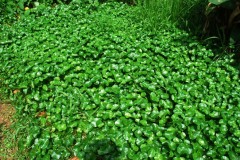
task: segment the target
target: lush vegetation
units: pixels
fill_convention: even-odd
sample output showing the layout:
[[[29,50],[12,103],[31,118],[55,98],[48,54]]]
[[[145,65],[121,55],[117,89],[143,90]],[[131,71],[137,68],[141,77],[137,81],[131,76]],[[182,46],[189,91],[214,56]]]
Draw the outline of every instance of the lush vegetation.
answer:
[[[108,3],[100,4],[96,2],[89,5],[83,5],[77,1],[68,5],[58,5],[53,8],[42,5],[25,11],[17,23],[10,25],[1,25],[0,40],[0,72],[1,86],[11,99],[17,111],[18,121],[15,125],[17,132],[19,152],[24,153],[30,159],[68,159],[75,156],[81,159],[155,159],[159,160],[164,159],[222,159],[237,160],[240,155],[240,146],[239,142],[240,134],[240,90],[239,71],[231,66],[233,60],[231,55],[213,61],[214,53],[200,44],[195,37],[174,27],[171,23],[164,21],[164,25],[159,25],[158,31],[146,29],[146,24],[144,19],[139,18],[139,8],[119,3]]]
[[[30,8],[35,7],[41,4],[47,5],[53,7],[58,4],[63,4],[63,3],[67,4],[71,2],[85,4],[83,5],[89,4],[93,4],[100,3],[117,1],[118,2],[122,2],[126,3],[130,5],[137,5],[141,8],[138,13],[138,18],[145,19],[146,21],[144,26],[150,29],[154,29],[169,20],[182,26],[186,27],[189,29],[199,30],[199,24],[202,30],[203,23],[204,19],[204,9],[207,3],[207,0],[191,0],[193,1],[185,0],[40,0],[36,1],[32,0],[22,0],[18,1],[14,0],[2,0],[0,3],[1,6],[0,11],[1,15],[6,15],[1,17],[2,19],[1,23],[8,23],[18,19],[21,14],[25,10],[24,6]],[[199,15],[198,19],[194,19],[195,15]]]

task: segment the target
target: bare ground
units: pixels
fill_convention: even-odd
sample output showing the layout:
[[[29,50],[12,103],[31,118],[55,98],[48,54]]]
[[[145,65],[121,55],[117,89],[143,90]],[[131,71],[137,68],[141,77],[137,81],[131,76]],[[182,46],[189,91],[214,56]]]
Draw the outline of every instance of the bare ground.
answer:
[[[15,142],[13,142],[11,136],[8,137],[7,134],[9,134],[13,133],[13,131],[11,127],[12,122],[13,118],[13,116],[15,112],[14,108],[9,104],[0,102],[0,160],[13,160],[14,153],[16,152],[16,147],[13,147]]]
[[[10,127],[11,123],[12,117],[15,112],[14,108],[9,105],[11,104],[1,104],[0,102],[0,124],[5,126],[6,127]]]

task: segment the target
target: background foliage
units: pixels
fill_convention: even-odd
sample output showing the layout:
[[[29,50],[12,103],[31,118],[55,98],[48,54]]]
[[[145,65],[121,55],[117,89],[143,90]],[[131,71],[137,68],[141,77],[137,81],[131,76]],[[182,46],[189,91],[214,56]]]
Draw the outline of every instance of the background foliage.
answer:
[[[53,8],[42,5],[24,12],[17,24],[1,25],[0,66],[0,76],[3,81],[2,86],[14,102],[19,116],[19,133],[22,137],[19,141],[19,151],[28,152],[28,159],[67,159],[74,156],[84,159],[175,159],[227,159],[234,160],[240,156],[239,138],[240,116],[240,89],[239,72],[230,65],[232,61],[231,56],[212,61],[214,56],[213,52],[200,45],[196,39],[187,33],[176,28],[172,25],[164,26],[157,32],[153,30],[146,30],[145,21],[138,19],[139,8],[118,3],[113,3],[82,5],[76,1],[69,5],[59,5]]]
[[[67,4],[71,2],[71,0],[0,0],[0,16],[1,14],[0,21],[1,19],[0,23],[12,23],[16,21],[24,11],[25,6],[26,7],[31,7],[29,8],[35,7],[40,4],[42,4],[50,6],[55,6],[56,4],[60,4],[64,3]]]
[[[236,50],[233,52],[237,53],[239,52],[240,38],[239,39],[240,29],[239,21],[240,17],[240,11],[239,9],[240,5],[240,1],[238,0],[222,0],[218,1],[214,0],[209,0],[209,4],[207,8],[205,13],[207,17],[206,23],[204,28],[205,34],[212,35],[216,35],[216,34],[220,37],[218,37],[221,42],[221,43],[229,45],[232,50]]]

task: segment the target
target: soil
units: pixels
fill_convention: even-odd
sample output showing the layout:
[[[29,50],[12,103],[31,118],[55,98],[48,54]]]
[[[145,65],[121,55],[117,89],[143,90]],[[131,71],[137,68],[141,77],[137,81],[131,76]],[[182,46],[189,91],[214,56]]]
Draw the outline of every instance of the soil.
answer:
[[[8,104],[1,104],[0,102],[0,125],[4,125],[3,126],[8,128],[9,126],[10,128],[12,117],[15,112],[14,108],[12,107]]]
[[[6,137],[3,132],[4,131],[8,132],[12,132],[10,127],[12,123],[12,118],[15,112],[14,108],[9,104],[4,104],[0,102],[0,143],[1,153],[3,150],[5,155],[6,156],[2,157],[3,155],[0,154],[0,160],[9,160],[13,159],[12,156],[15,153],[16,149],[17,148],[14,148],[10,149],[4,146]]]

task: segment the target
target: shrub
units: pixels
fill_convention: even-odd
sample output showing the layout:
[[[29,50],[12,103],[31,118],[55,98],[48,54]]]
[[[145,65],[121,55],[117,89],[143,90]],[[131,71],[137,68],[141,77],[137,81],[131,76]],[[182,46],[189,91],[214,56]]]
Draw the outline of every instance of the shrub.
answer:
[[[239,72],[230,66],[231,58],[212,61],[213,53],[199,44],[195,38],[171,25],[156,32],[146,31],[141,22],[134,22],[136,9],[123,4],[113,3],[107,3],[101,5],[81,7],[76,4],[68,5],[59,5],[52,9],[41,6],[36,9],[30,9],[21,17],[20,21],[12,26],[2,26],[2,34],[5,38],[0,47],[0,68],[1,78],[10,96],[16,103],[17,113],[21,116],[20,123],[24,124],[23,131],[28,135],[19,141],[19,150],[27,150],[31,159],[67,159],[74,156],[84,159],[175,159],[237,159],[240,155],[239,137],[240,93]]]

